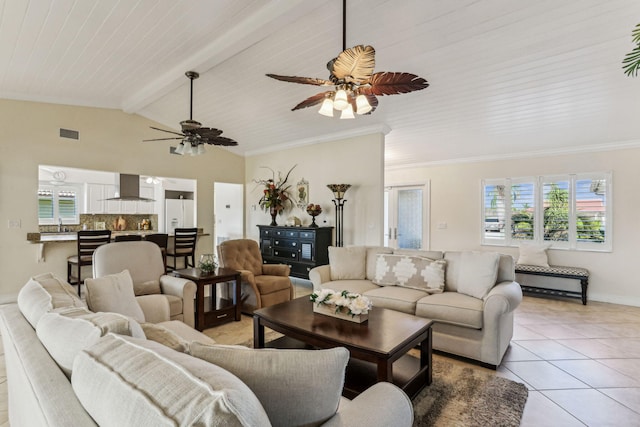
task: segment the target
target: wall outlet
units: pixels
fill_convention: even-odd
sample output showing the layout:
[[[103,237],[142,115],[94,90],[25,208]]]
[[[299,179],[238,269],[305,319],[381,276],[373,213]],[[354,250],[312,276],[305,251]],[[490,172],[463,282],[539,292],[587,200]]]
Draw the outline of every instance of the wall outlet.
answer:
[[[8,222],[8,228],[12,229],[17,229],[21,228],[21,220],[19,219],[10,219]]]
[[[446,222],[441,222],[437,224],[437,228],[440,229],[447,229],[448,225]]]

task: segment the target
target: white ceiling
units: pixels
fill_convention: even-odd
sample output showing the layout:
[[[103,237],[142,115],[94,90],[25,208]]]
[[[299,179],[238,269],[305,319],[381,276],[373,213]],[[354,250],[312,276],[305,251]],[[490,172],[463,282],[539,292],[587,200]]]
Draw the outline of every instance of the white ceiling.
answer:
[[[377,131],[387,131],[386,160],[387,168],[465,160],[554,153],[640,145],[640,78],[624,76],[620,61],[632,48],[631,31],[640,20],[640,0],[349,0],[347,7],[347,47],[366,43],[376,47],[376,71],[408,71],[429,80],[429,89],[402,95],[379,97],[379,108],[371,115],[346,121],[317,115],[317,107],[292,112],[290,108],[323,88],[282,82],[265,77],[265,73],[327,78],[326,62],[342,51],[342,1],[331,0],[0,0],[0,98],[5,98],[122,109],[150,118],[176,130],[189,113],[188,69],[202,73],[194,83],[194,119],[240,142],[232,151],[246,155]],[[161,149],[168,150],[169,142],[153,142]],[[165,136],[149,128],[148,138]]]

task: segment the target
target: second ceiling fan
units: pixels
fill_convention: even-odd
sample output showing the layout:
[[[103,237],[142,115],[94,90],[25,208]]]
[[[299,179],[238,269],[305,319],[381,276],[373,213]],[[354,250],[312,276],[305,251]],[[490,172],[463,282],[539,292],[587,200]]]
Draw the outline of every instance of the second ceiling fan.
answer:
[[[205,153],[204,144],[227,146],[238,146],[237,142],[229,138],[221,136],[224,131],[214,128],[202,127],[202,124],[194,120],[192,116],[193,106],[193,80],[199,78],[199,74],[194,71],[188,71],[184,74],[190,79],[190,116],[188,120],[180,122],[182,133],[167,130],[151,126],[152,129],[176,135],[177,137],[162,138],[143,140],[144,142],[149,141],[176,140],[182,140],[176,149],[174,154],[185,155],[196,155]]]

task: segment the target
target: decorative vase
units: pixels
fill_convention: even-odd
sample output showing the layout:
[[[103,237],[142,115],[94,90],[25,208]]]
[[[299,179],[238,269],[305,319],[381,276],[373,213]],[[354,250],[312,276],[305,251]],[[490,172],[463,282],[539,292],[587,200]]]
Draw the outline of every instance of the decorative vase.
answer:
[[[213,272],[218,266],[213,254],[202,254],[199,261],[198,268],[203,272],[209,274]]]
[[[272,220],[270,225],[273,226],[277,226],[276,217],[278,213],[278,211],[277,207],[273,206],[271,206],[270,209],[270,213]]]
[[[314,228],[318,227],[318,226],[315,221],[315,217],[317,216],[313,215],[312,218],[312,224],[311,222],[310,227],[314,227]]]
[[[340,310],[336,312],[336,307],[333,305],[320,304],[320,305],[313,303],[313,312],[349,321],[356,323],[362,323],[368,321],[368,313],[366,314],[352,315],[348,313],[348,309],[344,308],[340,308]]]

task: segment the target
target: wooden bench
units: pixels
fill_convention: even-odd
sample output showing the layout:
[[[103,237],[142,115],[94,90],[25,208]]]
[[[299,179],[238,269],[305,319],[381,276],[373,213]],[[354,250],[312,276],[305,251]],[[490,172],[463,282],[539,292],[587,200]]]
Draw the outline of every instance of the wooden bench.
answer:
[[[526,292],[538,293],[571,297],[581,298],[583,305],[587,305],[587,291],[589,276],[589,271],[583,268],[562,266],[552,266],[546,267],[521,264],[516,264],[515,269],[515,273],[552,277],[561,278],[576,279],[580,281],[582,292],[544,288],[529,286],[521,286],[522,290]]]

